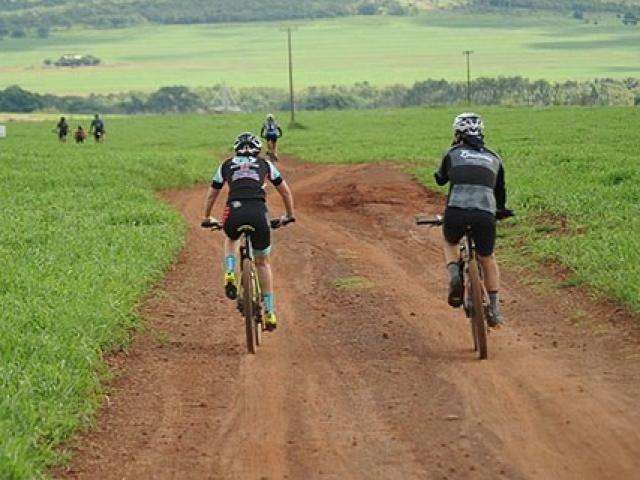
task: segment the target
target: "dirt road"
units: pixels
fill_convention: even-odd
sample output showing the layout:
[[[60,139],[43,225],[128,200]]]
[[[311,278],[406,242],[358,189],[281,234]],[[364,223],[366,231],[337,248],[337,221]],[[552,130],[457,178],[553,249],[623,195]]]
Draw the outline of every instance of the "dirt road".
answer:
[[[411,221],[416,212],[439,212],[442,201],[412,181],[409,176],[389,166],[312,166],[288,161],[282,169],[291,180],[298,204],[298,223],[276,232],[274,258],[281,328],[269,336],[256,357],[245,354],[242,320],[221,289],[221,236],[198,228],[204,188],[167,193],[166,197],[191,224],[184,252],[143,311],[150,326],[134,343],[128,355],[117,359],[119,373],[95,430],[79,438],[72,465],[60,478],[121,479],[626,479],[640,478],[640,339],[634,319],[610,307],[593,305],[583,293],[522,285],[515,273],[505,274],[504,309],[510,325],[490,336],[490,361],[478,362],[471,352],[467,321],[445,304],[445,276],[439,245],[440,231],[414,228]],[[280,213],[279,198],[272,192],[273,213]]]

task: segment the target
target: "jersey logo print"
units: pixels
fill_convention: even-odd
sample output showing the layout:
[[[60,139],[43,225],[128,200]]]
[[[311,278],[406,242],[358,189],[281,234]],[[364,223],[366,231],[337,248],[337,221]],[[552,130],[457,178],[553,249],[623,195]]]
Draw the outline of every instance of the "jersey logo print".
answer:
[[[260,182],[259,166],[252,162],[247,162],[239,165],[235,165],[231,168],[235,170],[232,175],[232,182],[243,179],[247,179],[254,180]]]
[[[476,152],[466,150],[461,152],[460,153],[460,157],[465,160],[471,164],[493,164],[495,160],[493,156]]]

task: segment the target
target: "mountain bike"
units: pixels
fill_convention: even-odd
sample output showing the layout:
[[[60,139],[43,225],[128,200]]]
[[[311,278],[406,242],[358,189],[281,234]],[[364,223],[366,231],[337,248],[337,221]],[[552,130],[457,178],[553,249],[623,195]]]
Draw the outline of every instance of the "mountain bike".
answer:
[[[463,305],[465,313],[470,322],[474,351],[478,352],[479,359],[488,359],[487,334],[488,330],[487,325],[491,318],[492,313],[487,292],[482,277],[482,269],[477,257],[475,245],[471,231],[471,227],[467,226],[465,230],[464,241],[461,242],[459,267],[463,282],[464,295]],[[435,219],[417,218],[416,225],[443,226],[443,217],[437,215]]]
[[[240,282],[237,300],[237,307],[245,320],[245,329],[247,349],[250,354],[255,354],[258,346],[262,344],[262,333],[266,329],[263,319],[263,309],[261,288],[257,273],[251,238],[251,233],[256,229],[250,225],[242,225],[238,229],[242,237],[240,248]],[[270,219],[270,227],[275,230],[292,222],[296,219],[286,218]],[[223,226],[220,222],[203,222],[201,227],[213,230],[222,230]]]

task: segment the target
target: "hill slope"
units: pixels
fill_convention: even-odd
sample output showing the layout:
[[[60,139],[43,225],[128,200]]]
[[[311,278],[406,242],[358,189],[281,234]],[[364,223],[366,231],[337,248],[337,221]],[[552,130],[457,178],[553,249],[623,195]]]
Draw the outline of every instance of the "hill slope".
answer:
[[[105,1],[91,0],[83,3],[67,0],[27,0],[21,1],[1,0],[0,8],[0,21],[5,31],[18,29],[32,29],[81,25],[104,28],[119,27],[147,22],[166,24],[182,24],[236,22],[336,17],[356,14],[371,15],[386,13],[398,15],[408,13],[411,9],[406,3],[395,0],[163,0],[155,2],[144,0],[109,0]]]

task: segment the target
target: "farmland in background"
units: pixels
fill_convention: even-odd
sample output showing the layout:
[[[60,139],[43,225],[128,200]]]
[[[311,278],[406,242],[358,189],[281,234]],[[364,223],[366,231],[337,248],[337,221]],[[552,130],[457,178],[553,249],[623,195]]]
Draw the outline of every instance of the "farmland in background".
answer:
[[[507,13],[465,13],[433,10],[414,17],[362,16],[312,21],[301,24],[294,35],[295,83],[298,88],[313,85],[350,85],[358,81],[368,81],[374,85],[407,84],[428,78],[445,78],[450,81],[465,79],[463,50],[470,48],[475,51],[472,61],[474,77],[521,76],[553,80],[640,76],[637,59],[640,52],[640,30],[626,27],[613,14],[598,14],[598,24],[580,22],[566,13],[515,11]],[[175,25],[145,25],[121,29],[52,31],[48,38],[4,38],[0,58],[0,86],[17,84],[28,90],[61,94],[80,94],[154,90],[166,85],[205,86],[223,83],[236,87],[249,86],[287,87],[285,34],[278,23],[252,23],[247,24]],[[66,53],[91,54],[102,60],[100,66],[80,68],[43,67],[46,58],[54,60]]]

